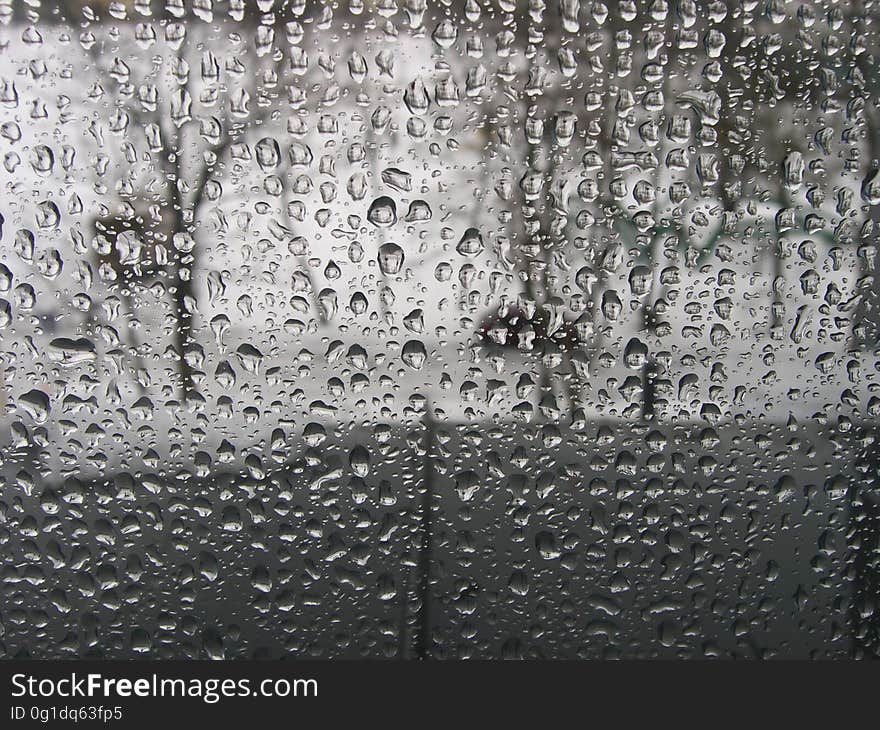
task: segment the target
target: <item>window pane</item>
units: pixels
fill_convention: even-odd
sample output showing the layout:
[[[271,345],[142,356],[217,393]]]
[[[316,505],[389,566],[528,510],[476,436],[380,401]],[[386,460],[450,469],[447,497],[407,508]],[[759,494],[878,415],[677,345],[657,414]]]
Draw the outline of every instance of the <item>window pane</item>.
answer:
[[[877,9],[873,3],[656,0],[401,0],[169,0],[0,2],[0,153],[4,167],[0,280],[2,614],[0,655],[38,657],[386,657],[390,658],[837,657],[874,655],[878,649],[878,328],[877,227],[880,222]]]

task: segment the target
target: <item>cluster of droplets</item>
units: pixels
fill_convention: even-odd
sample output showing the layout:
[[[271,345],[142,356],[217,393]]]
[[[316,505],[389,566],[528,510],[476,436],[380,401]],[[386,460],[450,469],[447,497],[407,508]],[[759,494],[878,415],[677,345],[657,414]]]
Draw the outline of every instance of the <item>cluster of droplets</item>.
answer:
[[[878,650],[874,524],[876,382],[880,303],[877,253],[880,195],[872,61],[878,40],[867,11],[817,3],[563,0],[431,2],[142,0],[93,4],[0,2],[0,155],[7,177],[0,212],[0,366],[4,379],[0,425],[0,541],[3,545],[0,656],[233,656],[546,657],[830,655]]]

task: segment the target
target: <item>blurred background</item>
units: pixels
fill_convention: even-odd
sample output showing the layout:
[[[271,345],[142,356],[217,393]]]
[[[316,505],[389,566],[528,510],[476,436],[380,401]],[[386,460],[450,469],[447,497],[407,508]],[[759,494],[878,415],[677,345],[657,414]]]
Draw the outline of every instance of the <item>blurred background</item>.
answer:
[[[0,0],[0,222],[0,363],[2,367],[0,656],[17,657],[755,658],[873,656],[878,649],[877,365],[880,283],[875,276],[880,209],[877,4],[873,2],[436,0],[131,0]]]

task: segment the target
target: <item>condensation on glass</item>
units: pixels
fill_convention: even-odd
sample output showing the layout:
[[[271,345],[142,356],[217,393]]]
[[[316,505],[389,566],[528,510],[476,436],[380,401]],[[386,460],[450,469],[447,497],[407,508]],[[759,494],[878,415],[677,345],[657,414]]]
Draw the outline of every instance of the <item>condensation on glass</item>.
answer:
[[[3,376],[0,423],[0,657],[386,657],[390,658],[799,657],[871,656],[880,650],[878,391],[880,140],[877,2],[633,0],[255,0],[0,0],[0,370]]]

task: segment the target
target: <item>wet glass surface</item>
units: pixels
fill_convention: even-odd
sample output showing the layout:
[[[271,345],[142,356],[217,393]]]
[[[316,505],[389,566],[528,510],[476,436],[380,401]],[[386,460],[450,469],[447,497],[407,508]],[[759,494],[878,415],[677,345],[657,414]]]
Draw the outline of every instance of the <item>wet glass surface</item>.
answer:
[[[133,658],[360,657],[408,658],[863,657],[878,651],[878,323],[877,239],[880,222],[879,7],[874,2],[431,0],[132,0],[0,2],[0,371],[0,656]]]

